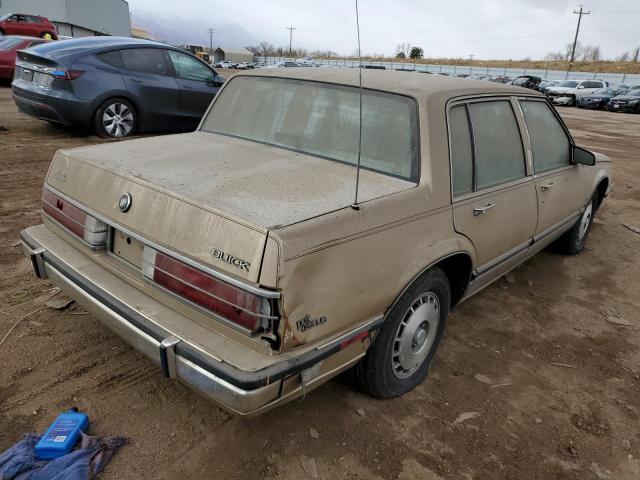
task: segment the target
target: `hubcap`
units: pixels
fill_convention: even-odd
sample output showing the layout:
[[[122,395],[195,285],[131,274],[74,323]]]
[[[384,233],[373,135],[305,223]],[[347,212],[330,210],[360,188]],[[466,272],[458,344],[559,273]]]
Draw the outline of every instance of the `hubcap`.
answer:
[[[392,357],[392,369],[395,376],[401,379],[411,376],[424,362],[434,344],[438,329],[439,319],[439,301],[437,296],[430,291],[419,296],[408,309],[398,327],[394,341]]]
[[[105,110],[102,118],[104,130],[112,136],[117,137],[127,136],[133,130],[133,114],[127,106],[121,103],[112,103]]]
[[[585,210],[581,218],[580,223],[578,235],[578,241],[582,241],[586,234],[590,224],[593,210],[592,204],[590,203]]]

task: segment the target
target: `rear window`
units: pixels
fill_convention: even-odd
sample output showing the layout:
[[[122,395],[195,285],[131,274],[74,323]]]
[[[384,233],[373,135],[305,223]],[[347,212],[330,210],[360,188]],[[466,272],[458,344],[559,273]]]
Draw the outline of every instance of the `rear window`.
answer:
[[[111,66],[118,68],[124,68],[123,63],[120,51],[116,50],[117,51],[113,51],[102,53],[95,56],[103,62]]]
[[[143,73],[163,75],[174,75],[168,63],[164,51],[165,50],[152,48],[136,48],[120,50],[125,69]]]
[[[236,77],[229,82],[213,105],[202,126],[202,130],[246,139],[292,150],[352,165],[357,164],[360,114],[358,88],[318,82],[287,79],[255,77]],[[417,182],[419,173],[418,154],[417,108],[415,100],[401,95],[362,89],[362,139],[361,164],[363,168]]]

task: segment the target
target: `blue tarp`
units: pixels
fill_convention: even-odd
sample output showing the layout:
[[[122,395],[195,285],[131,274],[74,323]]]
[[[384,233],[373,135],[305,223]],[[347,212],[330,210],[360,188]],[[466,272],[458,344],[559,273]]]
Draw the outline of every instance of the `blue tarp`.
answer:
[[[30,434],[25,435],[22,440],[0,455],[0,480],[89,480],[102,471],[111,458],[126,441],[125,437],[112,437],[102,438],[90,436],[83,433],[80,447],[61,457],[51,460],[38,460],[35,456],[34,448],[41,436]]]

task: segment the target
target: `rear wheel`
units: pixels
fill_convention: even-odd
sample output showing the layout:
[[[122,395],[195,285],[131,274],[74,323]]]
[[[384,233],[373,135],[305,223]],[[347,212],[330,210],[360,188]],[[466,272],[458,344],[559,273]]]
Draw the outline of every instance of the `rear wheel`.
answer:
[[[590,203],[586,207],[573,227],[561,237],[557,240],[555,245],[558,251],[570,255],[575,255],[580,253],[584,250],[585,244],[593,223],[593,219],[598,205],[598,193],[596,192],[593,196]]]
[[[121,138],[129,136],[135,133],[138,119],[136,110],[130,102],[121,98],[116,98],[105,101],[97,111],[95,117],[95,131],[98,136],[107,137]]]
[[[411,390],[421,383],[427,375],[444,332],[450,306],[451,293],[447,276],[439,269],[434,267],[413,283],[392,308],[366,355],[353,369],[352,376],[360,389],[377,398],[392,398],[403,394]]]

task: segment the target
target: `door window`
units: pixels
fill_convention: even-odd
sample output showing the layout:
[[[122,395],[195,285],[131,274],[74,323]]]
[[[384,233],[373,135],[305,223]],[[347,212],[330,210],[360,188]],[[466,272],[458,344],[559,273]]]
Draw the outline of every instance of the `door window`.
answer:
[[[174,51],[169,50],[168,53],[176,73],[176,76],[181,79],[208,82],[214,82],[214,73],[201,62],[187,55]]]
[[[173,73],[165,57],[164,49],[148,48],[134,48],[121,50],[122,61],[125,69],[143,73],[171,76]]]
[[[473,189],[473,150],[466,106],[461,105],[452,108],[449,114],[452,181],[453,192],[454,196],[470,193]]]
[[[584,81],[581,86],[584,88],[590,88],[588,89],[595,88],[603,88],[603,86],[602,82],[596,81]]]
[[[469,104],[469,110],[473,132],[475,151],[475,173],[476,190],[487,188],[526,177],[525,158],[522,143],[515,115],[510,102],[506,100],[496,100]]]
[[[535,172],[539,173],[571,165],[570,150],[570,141],[563,127],[546,102],[540,101],[520,101],[524,115],[531,142]]]

